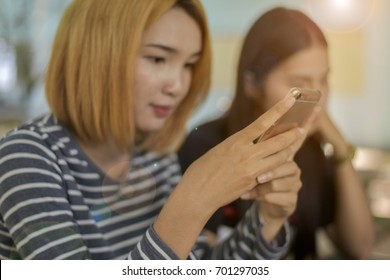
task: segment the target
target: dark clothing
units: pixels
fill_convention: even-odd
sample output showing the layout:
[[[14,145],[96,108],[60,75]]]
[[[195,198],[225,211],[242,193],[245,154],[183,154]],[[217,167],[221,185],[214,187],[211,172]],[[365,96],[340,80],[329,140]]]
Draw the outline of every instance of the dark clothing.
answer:
[[[303,184],[299,194],[297,208],[295,212],[290,218],[290,223],[295,230],[295,237],[290,252],[295,259],[317,258],[315,239],[316,231],[320,228],[326,226],[334,220],[335,210],[335,196],[334,167],[331,160],[325,157],[320,142],[313,137],[309,137],[305,142],[297,154],[295,160],[301,170],[301,179]],[[192,162],[229,136],[226,118],[221,118],[202,125],[192,131],[187,138],[178,154],[180,163],[184,172]],[[234,226],[240,219],[245,211],[249,206],[251,202],[238,200],[228,205],[219,209],[209,221],[205,227],[215,232],[220,224],[224,225]]]

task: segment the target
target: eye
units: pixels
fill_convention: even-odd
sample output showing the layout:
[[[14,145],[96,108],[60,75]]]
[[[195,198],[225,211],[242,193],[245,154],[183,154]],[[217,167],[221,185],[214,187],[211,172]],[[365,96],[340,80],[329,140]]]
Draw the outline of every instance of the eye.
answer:
[[[165,62],[165,58],[164,57],[156,56],[147,56],[146,58],[148,59],[155,64],[161,64]]]
[[[183,66],[187,69],[188,69],[192,70],[195,65],[195,63],[187,63]]]
[[[291,86],[296,87],[303,87],[307,86],[307,82],[306,82],[302,80],[296,79],[298,80],[294,80],[290,82]]]
[[[185,63],[184,67],[187,69],[192,70],[199,60],[199,56],[198,55],[190,59]]]

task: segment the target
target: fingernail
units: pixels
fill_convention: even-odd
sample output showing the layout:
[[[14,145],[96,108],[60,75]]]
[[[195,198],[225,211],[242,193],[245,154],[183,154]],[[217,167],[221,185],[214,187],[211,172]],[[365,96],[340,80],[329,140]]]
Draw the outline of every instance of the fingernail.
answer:
[[[250,193],[243,193],[245,194],[241,195],[241,199],[246,200],[252,199],[251,198],[251,197]]]
[[[287,107],[291,107],[295,102],[296,101],[294,97],[289,97],[284,101],[284,105]]]
[[[261,183],[265,183],[265,182],[269,181],[269,180],[272,176],[271,172],[270,172],[263,174],[257,177],[257,182],[261,184]]]

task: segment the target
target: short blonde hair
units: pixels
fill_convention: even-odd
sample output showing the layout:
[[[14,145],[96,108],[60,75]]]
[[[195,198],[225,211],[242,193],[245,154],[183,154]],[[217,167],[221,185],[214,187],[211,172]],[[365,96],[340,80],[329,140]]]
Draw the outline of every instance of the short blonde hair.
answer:
[[[46,97],[53,114],[58,120],[72,131],[84,143],[103,143],[113,140],[119,148],[131,152],[135,144],[136,127],[133,116],[133,102],[134,66],[144,31],[164,13],[174,7],[183,8],[198,24],[202,33],[202,51],[201,58],[194,67],[192,82],[188,94],[160,131],[147,135],[141,146],[157,152],[175,151],[184,139],[186,122],[192,113],[204,100],[208,92],[210,84],[211,51],[208,28],[205,13],[199,0],[74,0],[64,13],[55,37],[53,48],[46,75]]]

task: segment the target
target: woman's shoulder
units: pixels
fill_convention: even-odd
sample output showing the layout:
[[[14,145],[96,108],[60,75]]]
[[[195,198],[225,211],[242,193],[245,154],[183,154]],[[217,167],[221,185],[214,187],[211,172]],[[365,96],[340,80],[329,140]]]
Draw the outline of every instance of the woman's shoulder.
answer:
[[[58,123],[56,119],[50,114],[49,114],[27,121],[24,123],[5,134],[0,140],[0,153],[3,154],[5,153],[22,152],[27,149],[28,150],[38,146],[42,151],[46,151],[47,155],[52,153],[47,150],[51,150],[55,140],[53,139],[61,139],[66,133],[64,127]]]
[[[34,135],[36,136],[46,134],[50,131],[50,127],[59,126],[58,122],[51,114],[48,114],[32,119],[22,123],[18,126],[8,132],[2,137],[1,141],[6,141],[10,138],[15,138],[21,137],[24,135]]]

